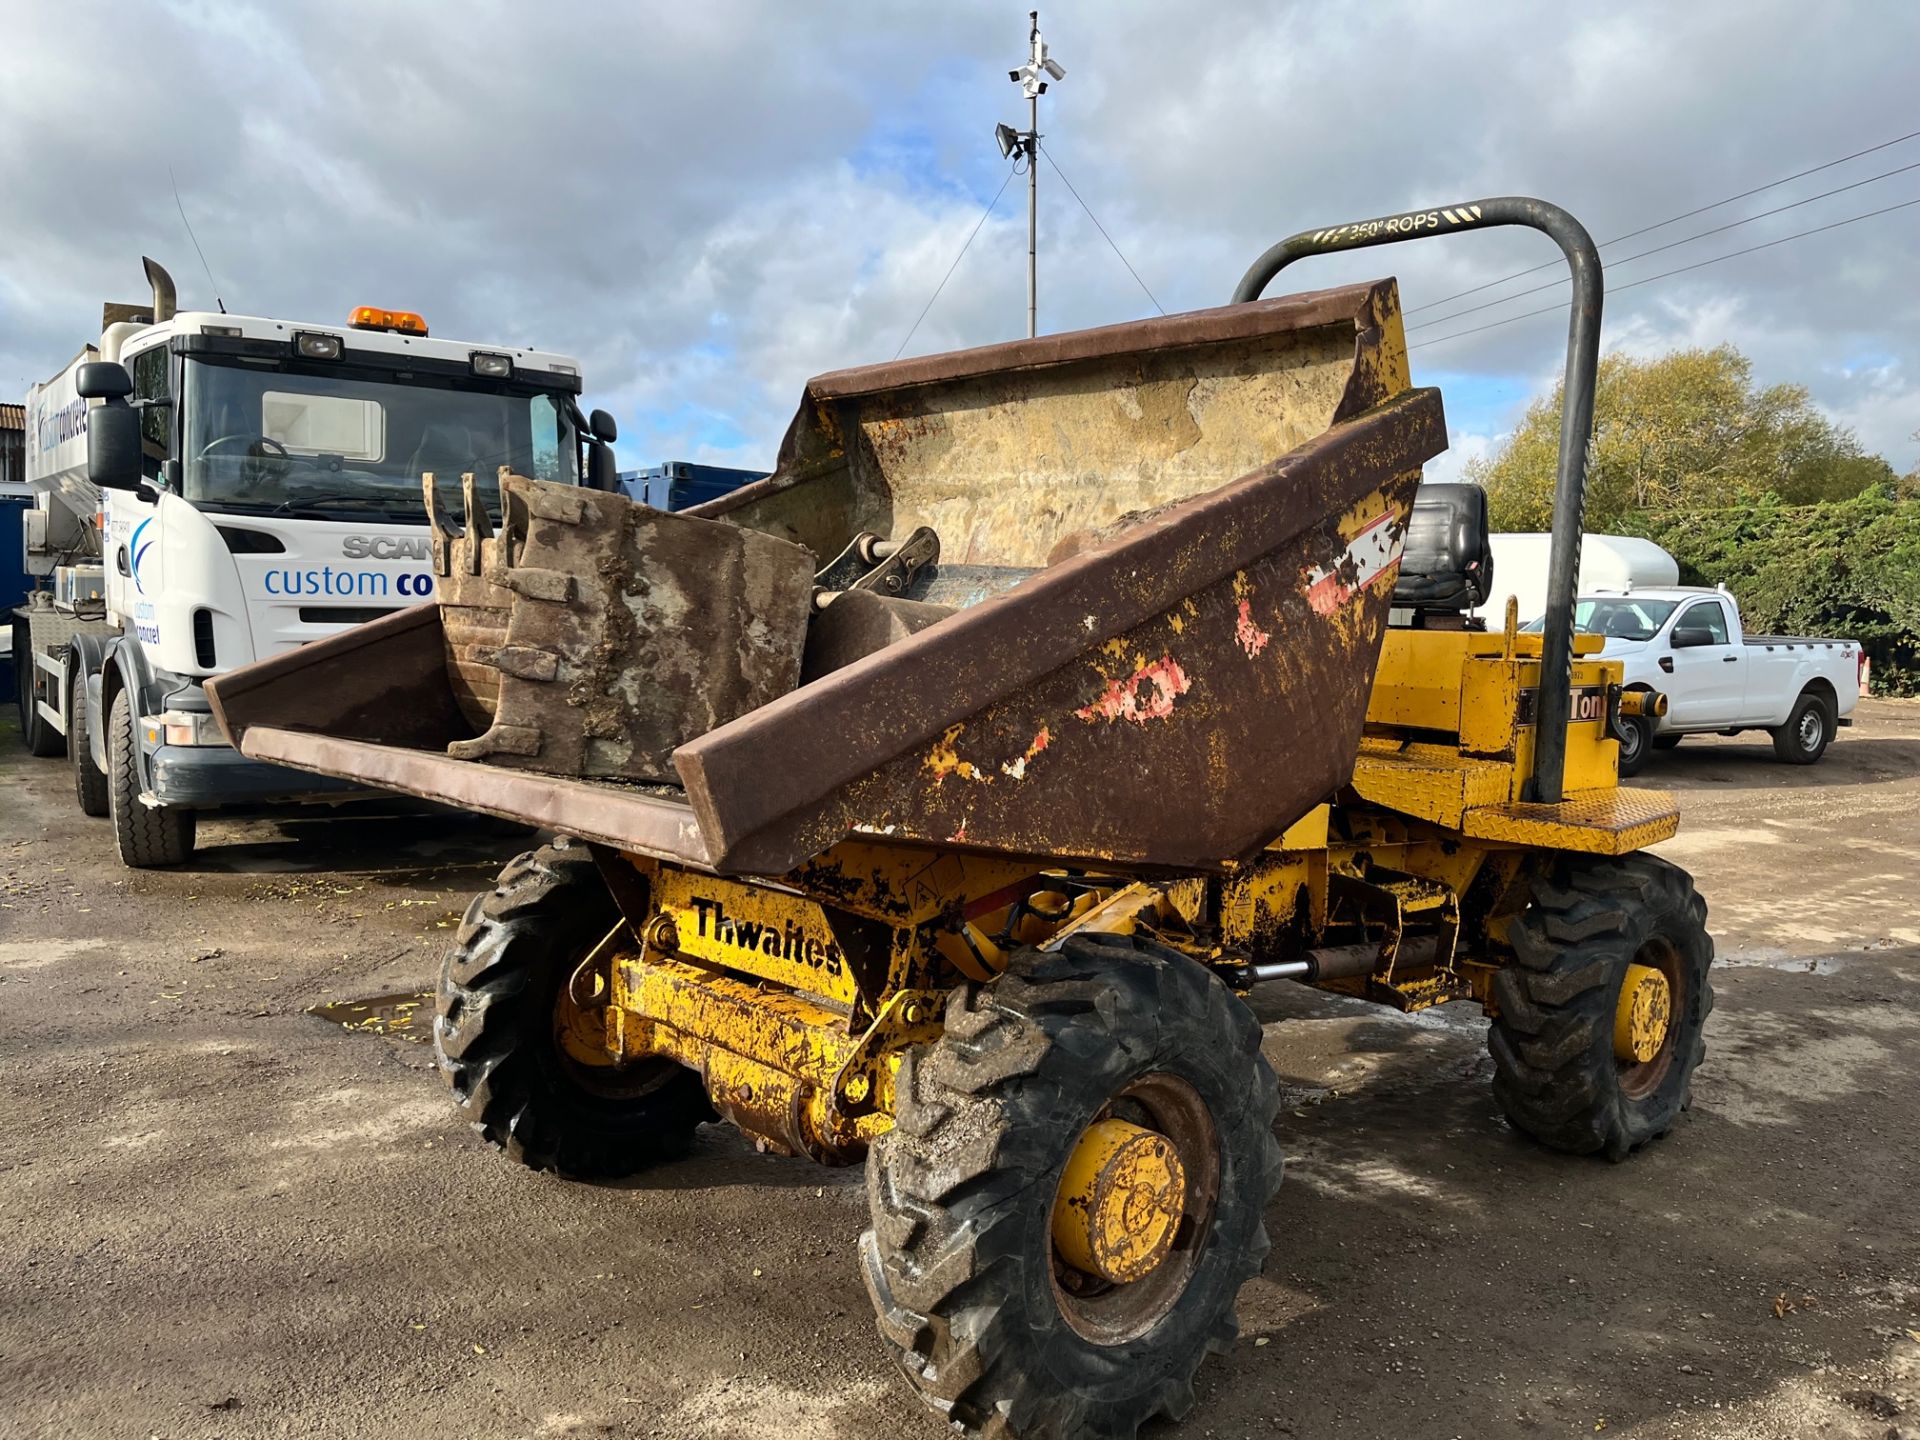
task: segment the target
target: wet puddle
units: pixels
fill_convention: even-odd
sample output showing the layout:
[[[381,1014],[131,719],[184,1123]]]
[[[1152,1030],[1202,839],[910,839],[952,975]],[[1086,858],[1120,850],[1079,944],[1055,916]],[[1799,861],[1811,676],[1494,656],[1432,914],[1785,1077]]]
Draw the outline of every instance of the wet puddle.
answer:
[[[1765,951],[1755,951],[1716,958],[1714,968],[1767,968],[1782,972],[1811,974],[1824,976],[1836,974],[1845,967],[1847,961],[1837,956],[1803,957],[1791,956]]]
[[[422,1044],[431,1044],[434,1009],[433,992],[396,992],[369,998],[339,1001],[310,1008],[306,1013],[339,1025],[352,1032],[392,1036]]]

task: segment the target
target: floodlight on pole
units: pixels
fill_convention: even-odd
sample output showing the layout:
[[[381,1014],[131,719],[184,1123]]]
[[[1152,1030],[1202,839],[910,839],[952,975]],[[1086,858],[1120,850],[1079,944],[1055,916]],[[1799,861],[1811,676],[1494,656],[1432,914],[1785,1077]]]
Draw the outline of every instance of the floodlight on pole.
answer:
[[[1024,135],[1003,124],[996,126],[996,138],[1003,157],[1027,160],[1029,181],[1028,332],[1030,338],[1037,334],[1037,219],[1038,97],[1048,92],[1048,78],[1056,82],[1064,78],[1065,69],[1051,58],[1038,25],[1038,13],[1030,12],[1029,57],[1023,65],[1009,71],[1010,80],[1019,85],[1030,106],[1030,125]]]

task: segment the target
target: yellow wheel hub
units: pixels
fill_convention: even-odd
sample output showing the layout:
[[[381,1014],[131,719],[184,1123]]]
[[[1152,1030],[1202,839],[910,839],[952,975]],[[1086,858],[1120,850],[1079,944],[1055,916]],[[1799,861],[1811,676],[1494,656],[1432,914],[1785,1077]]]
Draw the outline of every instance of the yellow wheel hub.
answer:
[[[1645,1064],[1657,1056],[1665,1042],[1671,1021],[1671,987],[1665,975],[1655,968],[1639,964],[1629,964],[1619,993],[1614,1024],[1613,1048],[1617,1059],[1628,1064]]]
[[[1058,1190],[1051,1223],[1053,1242],[1061,1257],[1078,1270],[1116,1284],[1132,1283],[1151,1273],[1168,1255],[1185,1210],[1187,1176],[1171,1141],[1153,1131],[1116,1119],[1103,1119],[1090,1126],[1069,1159]]]
[[[609,1048],[607,1025],[608,992],[605,976],[590,969],[591,956],[561,989],[555,1003],[554,1030],[556,1039],[565,1054],[579,1064],[600,1068],[616,1066],[619,1058]]]

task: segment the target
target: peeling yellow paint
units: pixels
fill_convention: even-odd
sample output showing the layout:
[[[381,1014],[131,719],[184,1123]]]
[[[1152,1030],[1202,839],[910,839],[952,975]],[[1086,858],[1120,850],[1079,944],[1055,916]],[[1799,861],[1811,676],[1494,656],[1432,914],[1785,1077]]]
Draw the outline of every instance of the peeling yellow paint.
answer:
[[[924,762],[924,768],[937,786],[948,775],[955,775],[962,779],[990,784],[992,777],[958,754],[956,746],[957,739],[965,729],[964,722],[948,727],[940,740],[931,747]]]

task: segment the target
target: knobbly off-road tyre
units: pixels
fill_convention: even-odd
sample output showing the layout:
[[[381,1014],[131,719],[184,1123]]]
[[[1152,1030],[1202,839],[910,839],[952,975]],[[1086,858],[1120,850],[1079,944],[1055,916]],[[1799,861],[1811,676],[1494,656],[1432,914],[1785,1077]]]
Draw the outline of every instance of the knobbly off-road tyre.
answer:
[[[588,1067],[566,1053],[555,1031],[556,1008],[574,970],[619,922],[619,909],[585,846],[563,840],[518,857],[503,869],[493,889],[475,898],[442,962],[433,1039],[438,1067],[477,1130],[521,1165],[583,1179],[623,1177],[686,1152],[699,1125],[716,1117],[698,1075],[673,1061],[656,1059],[618,1067]]]
[[[1127,936],[1070,938],[1058,952],[1021,951],[998,980],[954,992],[941,1041],[908,1053],[897,1080],[895,1128],[873,1145],[867,1165],[872,1228],[861,1237],[862,1265],[883,1337],[914,1388],[965,1432],[1030,1440],[1130,1440],[1154,1416],[1181,1417],[1194,1402],[1193,1376],[1207,1354],[1229,1350],[1237,1334],[1234,1300],[1270,1248],[1262,1215],[1281,1178],[1282,1160],[1271,1130],[1278,1097],[1274,1073],[1260,1053],[1260,1026],[1215,975],[1180,954]],[[1172,1253],[1147,1278],[1082,1296],[1053,1249],[1049,1222],[1064,1165],[1078,1138],[1102,1112],[1148,1124],[1174,1140],[1186,1169],[1188,1208]]]
[[[116,693],[110,705],[106,737],[108,809],[120,858],[129,868],[156,868],[180,865],[190,858],[194,848],[197,824],[194,811],[170,806],[150,806],[143,803],[136,758],[138,745],[131,705],[131,692],[123,688]]]
[[[1554,1149],[1621,1160],[1646,1143],[1665,1135],[1691,1102],[1691,1079],[1704,1054],[1703,1027],[1714,1001],[1708,975],[1713,955],[1704,905],[1686,871],[1652,855],[1637,854],[1621,858],[1551,857],[1531,879],[1532,903],[1508,927],[1515,960],[1496,975],[1493,990],[1498,1012],[1489,1032],[1496,1098],[1515,1127]],[[1654,1059],[1635,1066],[1615,1058],[1614,1014],[1630,962],[1649,965],[1666,975],[1672,998],[1666,1040]]]

